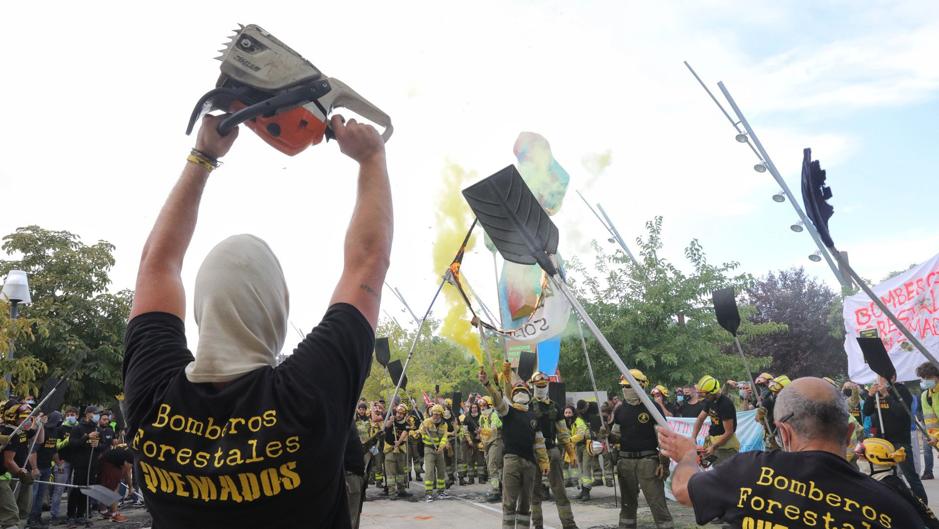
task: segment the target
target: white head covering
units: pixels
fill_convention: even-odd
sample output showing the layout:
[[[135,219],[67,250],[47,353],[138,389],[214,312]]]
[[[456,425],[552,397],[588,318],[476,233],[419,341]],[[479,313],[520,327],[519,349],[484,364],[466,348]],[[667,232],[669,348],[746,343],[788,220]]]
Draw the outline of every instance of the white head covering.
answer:
[[[194,295],[195,305],[195,319],[199,329],[199,338],[195,359],[185,369],[187,379],[192,383],[227,382],[256,369],[275,365],[275,359],[284,344],[289,306],[289,294],[280,264],[267,244],[257,237],[250,235],[236,235],[226,239],[213,248],[202,264],[197,275]]]

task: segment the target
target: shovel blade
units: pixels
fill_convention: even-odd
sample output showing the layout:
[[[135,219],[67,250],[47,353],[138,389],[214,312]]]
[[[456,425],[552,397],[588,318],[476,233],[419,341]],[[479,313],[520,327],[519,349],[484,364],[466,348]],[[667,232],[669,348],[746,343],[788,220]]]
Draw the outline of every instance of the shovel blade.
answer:
[[[87,496],[105,505],[110,505],[117,502],[121,499],[121,495],[101,485],[92,485],[87,487],[83,487],[79,490]]]

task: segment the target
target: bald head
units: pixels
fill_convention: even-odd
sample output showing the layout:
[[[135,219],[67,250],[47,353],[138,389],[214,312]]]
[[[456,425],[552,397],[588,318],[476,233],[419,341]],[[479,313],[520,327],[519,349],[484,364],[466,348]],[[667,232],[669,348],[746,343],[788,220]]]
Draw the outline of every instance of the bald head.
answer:
[[[842,394],[828,382],[820,378],[804,377],[795,380],[779,393],[774,410],[775,420],[790,425],[794,434],[802,439],[842,443],[846,441],[849,430],[848,408]]]

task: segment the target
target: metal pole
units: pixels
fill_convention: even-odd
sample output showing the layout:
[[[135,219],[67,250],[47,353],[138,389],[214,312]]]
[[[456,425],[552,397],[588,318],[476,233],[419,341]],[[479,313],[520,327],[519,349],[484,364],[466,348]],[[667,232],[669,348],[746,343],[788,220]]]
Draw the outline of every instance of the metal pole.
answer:
[[[600,222],[609,233],[620,246],[631,260],[635,266],[638,264],[635,258],[628,248],[604,210],[602,218],[594,209],[580,192],[581,191],[575,191],[588,208]],[[602,207],[598,202],[597,207],[603,211]]]
[[[11,300],[10,303],[10,315],[11,321],[15,321],[18,316],[18,309],[19,301]],[[9,398],[12,393],[11,380],[11,373],[9,371],[3,376],[6,383],[6,397]],[[9,342],[8,360],[12,361],[14,359],[15,347],[15,341],[11,332],[11,336]]]
[[[838,259],[838,263],[843,269],[847,271],[852,278],[884,314],[917,349],[934,365],[939,366],[939,362],[932,354],[908,329],[889,309],[880,298],[853,269],[843,257],[839,251],[832,246],[832,254]]]
[[[621,373],[634,388],[642,388],[632,375],[622,360],[577,299],[560,277],[553,275],[551,279],[560,292],[565,296],[583,321]],[[658,425],[664,428],[670,428],[665,418],[649,397],[644,390],[637,390],[637,394],[645,407],[656,421]]]
[[[597,203],[597,208],[603,216],[611,232],[618,243],[635,266],[638,266],[638,261],[626,245],[615,226],[603,208],[601,204]]]
[[[582,327],[580,320],[578,320],[578,326],[579,334],[582,345],[590,379],[597,399],[598,407],[598,413],[600,408],[601,399],[588,351]],[[614,483],[613,489],[614,491],[614,498],[617,505],[619,504],[618,494],[615,479],[616,473],[614,470],[611,477]],[[602,454],[598,455],[601,468],[601,473],[604,483],[606,478],[604,460]],[[611,429],[603,419],[602,413],[599,414],[604,427],[605,427],[609,433]],[[608,442],[607,446],[610,446]]]
[[[395,389],[389,402],[393,403],[398,394],[402,382],[407,371],[408,366],[413,356],[416,346],[420,339],[422,330],[439,295],[443,287],[447,282],[450,276],[449,268],[444,276],[423,317],[420,321],[414,338],[403,366],[401,375],[396,383]],[[389,406],[384,421],[386,422],[391,415],[392,410]]]
[[[504,329],[505,325],[502,310],[502,301],[501,292],[499,286],[499,276],[497,263],[496,252],[493,252],[493,266],[496,290],[497,290],[497,302],[499,306],[499,316],[500,328]],[[501,336],[502,347],[503,351],[503,357],[506,361],[508,358],[507,343],[505,337]]]
[[[880,431],[880,435],[883,436],[886,434],[881,412],[879,392],[878,390],[875,394],[875,402],[877,409]]]
[[[754,396],[757,396],[758,402],[758,404],[761,404],[759,397],[757,395],[756,388],[755,379],[753,376],[752,372],[746,359],[741,345],[737,336],[734,334],[734,341],[738,352],[741,358],[747,373],[748,378],[751,384],[751,391]]]
[[[809,233],[824,258],[841,285],[845,286],[849,284],[842,273],[836,266],[828,249],[821,240],[816,229],[804,212],[779,172],[750,125],[723,83],[719,81],[718,86],[739,119],[741,125],[745,128],[747,136],[751,139],[762,161],[774,179],[781,188],[806,229]]]

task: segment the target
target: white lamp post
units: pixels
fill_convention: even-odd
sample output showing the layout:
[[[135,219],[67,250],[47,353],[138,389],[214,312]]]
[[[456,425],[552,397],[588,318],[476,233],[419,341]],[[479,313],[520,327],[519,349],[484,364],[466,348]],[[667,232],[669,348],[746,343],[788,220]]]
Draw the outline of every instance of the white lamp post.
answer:
[[[11,320],[15,320],[18,316],[19,304],[31,304],[31,297],[29,289],[27,274],[23,271],[19,270],[11,270],[8,274],[2,288],[1,296],[10,302],[10,314]],[[4,377],[7,383],[7,396],[10,396],[11,386],[11,374],[8,372]],[[11,337],[8,358],[12,360],[14,356],[14,343]]]

